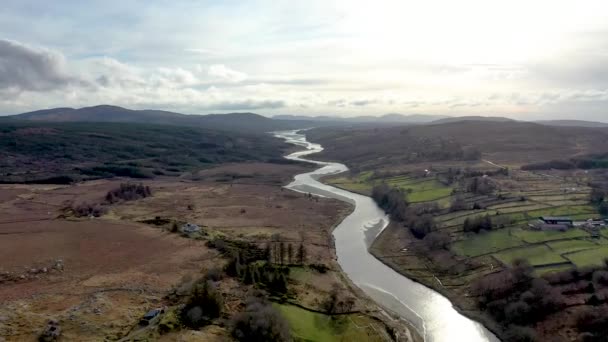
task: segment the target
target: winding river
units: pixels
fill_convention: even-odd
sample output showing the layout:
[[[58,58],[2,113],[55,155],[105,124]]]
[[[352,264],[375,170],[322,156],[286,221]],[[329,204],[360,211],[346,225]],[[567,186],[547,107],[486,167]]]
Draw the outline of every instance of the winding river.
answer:
[[[324,150],[321,145],[308,142],[305,136],[294,131],[275,132],[276,137],[284,139],[289,143],[304,147],[305,150],[287,155],[287,159],[307,162],[317,164],[320,168],[312,172],[297,175],[287,188],[296,191],[334,198],[348,202],[355,206],[354,211],[341,222],[333,232],[339,264],[348,277],[370,297],[383,307],[395,313],[415,326],[426,341],[454,341],[458,342],[499,341],[494,335],[480,324],[462,315],[454,309],[450,301],[437,292],[411,280],[385,265],[368,252],[369,246],[389,222],[386,214],[369,197],[336,188],[319,182],[319,178],[326,175],[341,173],[349,169],[343,164],[310,160],[302,157]]]

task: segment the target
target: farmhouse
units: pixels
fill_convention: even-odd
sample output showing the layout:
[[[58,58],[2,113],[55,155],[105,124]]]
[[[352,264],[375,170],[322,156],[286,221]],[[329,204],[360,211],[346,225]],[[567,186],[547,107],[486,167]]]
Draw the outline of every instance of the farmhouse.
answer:
[[[545,217],[540,217],[535,221],[529,224],[532,229],[548,231],[548,230],[557,231],[565,231],[572,227],[573,227],[574,223],[572,219],[565,217],[555,217],[543,216]]]
[[[567,217],[561,217],[541,216],[543,217],[538,218],[546,224],[553,225],[562,225],[571,226],[573,225],[573,221],[571,218]]]

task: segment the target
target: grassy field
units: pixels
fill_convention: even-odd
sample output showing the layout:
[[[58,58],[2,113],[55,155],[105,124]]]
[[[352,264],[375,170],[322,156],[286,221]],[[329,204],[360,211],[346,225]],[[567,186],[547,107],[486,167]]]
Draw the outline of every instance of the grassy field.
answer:
[[[520,229],[516,229],[512,231],[512,234],[516,236],[522,240],[528,243],[535,243],[554,240],[567,239],[580,238],[585,237],[589,237],[588,233],[580,229],[570,229],[564,232],[556,231],[535,231]]]
[[[452,245],[452,249],[457,253],[464,256],[473,257],[485,254],[499,251],[504,249],[523,245],[525,243],[517,237],[512,235],[509,229],[500,229],[502,230],[493,231],[485,233],[477,234],[466,239],[457,242]]]
[[[567,254],[566,258],[567,258],[574,264],[578,267],[582,267],[596,265],[600,265],[604,264],[604,260],[608,257],[608,246],[602,246],[597,248],[580,251],[575,253]]]
[[[429,179],[419,178],[419,179],[402,176],[397,176],[383,179],[382,181],[394,187],[400,188],[405,191],[408,201],[415,203],[432,201],[444,198],[451,195],[453,188],[444,185],[433,178]],[[338,177],[329,179],[327,183],[332,184],[351,191],[368,194],[371,193],[373,186],[381,181],[377,179],[371,179],[371,173],[364,172],[355,176],[345,177]]]
[[[334,316],[334,317],[318,313],[308,311],[298,307],[286,304],[275,304],[282,314],[289,322],[293,337],[298,341],[332,342],[347,341],[381,342],[385,340],[386,332],[379,330],[382,327],[369,317],[358,314]]]
[[[568,216],[575,220],[581,220],[599,216],[595,207],[588,203],[590,189],[582,183],[553,176],[527,172],[517,172],[496,180],[501,184],[501,191],[488,194],[472,193],[462,188],[462,184],[445,185],[439,181],[441,177],[421,177],[415,173],[383,178],[372,177],[373,173],[367,172],[355,176],[334,178],[331,182],[345,188],[369,194],[375,183],[383,182],[404,190],[410,203],[436,202],[441,211],[434,216],[438,229],[442,232],[450,235],[452,239],[451,249],[458,255],[470,258],[483,258],[492,257],[507,265],[517,258],[527,259],[535,268],[538,275],[571,268],[576,264],[584,265],[591,263],[593,258],[605,252],[608,257],[608,247],[595,251],[602,246],[601,241],[591,239],[590,234],[583,229],[571,229],[564,232],[554,231],[531,231],[527,224],[541,216]],[[466,219],[489,215],[494,225],[493,231],[476,234],[464,234],[461,228]],[[463,199],[469,209],[452,212],[449,209],[456,196],[454,190],[458,192],[457,196]],[[602,233],[608,244],[608,229]],[[565,257],[573,256],[573,263]],[[483,209],[472,209],[474,205]]]
[[[495,257],[506,265],[511,265],[515,259],[525,259],[533,266],[539,266],[559,263],[568,262],[568,260],[554,252],[544,245],[537,245],[533,246],[529,246],[507,250],[493,254]]]
[[[548,246],[554,251],[560,254],[570,253],[588,249],[598,248],[599,244],[592,241],[585,239],[575,239],[577,240],[556,241],[547,243]]]

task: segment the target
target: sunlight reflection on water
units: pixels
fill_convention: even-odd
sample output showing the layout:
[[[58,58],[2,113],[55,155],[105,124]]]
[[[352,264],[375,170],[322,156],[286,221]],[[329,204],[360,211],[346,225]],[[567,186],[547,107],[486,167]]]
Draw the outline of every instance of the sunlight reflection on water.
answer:
[[[289,143],[305,147],[306,150],[293,153],[285,158],[313,163],[323,167],[311,172],[297,175],[287,188],[297,191],[335,198],[354,204],[356,209],[334,229],[334,235],[339,264],[351,280],[380,305],[412,323],[425,337],[425,341],[464,341],[468,342],[487,341],[499,341],[494,335],[480,324],[460,314],[445,297],[436,292],[401,275],[382,263],[370,254],[367,249],[373,240],[388,225],[388,216],[378,208],[371,198],[326,185],[317,181],[321,176],[348,171],[344,164],[323,162],[305,159],[301,157],[319,152],[323,149],[321,145],[307,142],[305,135],[296,133],[296,131],[276,132],[275,136],[285,139]]]

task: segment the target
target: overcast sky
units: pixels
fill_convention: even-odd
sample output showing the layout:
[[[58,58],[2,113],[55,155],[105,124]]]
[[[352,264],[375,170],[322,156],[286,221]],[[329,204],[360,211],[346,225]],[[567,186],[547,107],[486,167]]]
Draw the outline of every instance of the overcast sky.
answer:
[[[507,116],[520,119],[567,118],[608,121],[608,1],[527,0],[429,1],[384,0],[366,1],[351,0],[145,1],[49,1],[3,0],[0,12],[0,113],[8,114],[49,107],[112,104],[135,108],[167,109],[188,113],[251,111],[263,114],[332,114],[346,116],[392,113]]]

